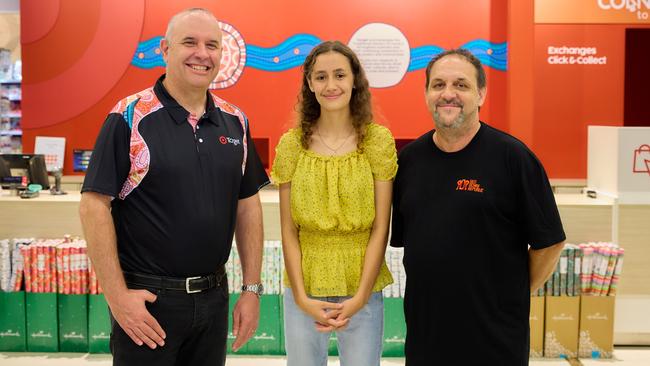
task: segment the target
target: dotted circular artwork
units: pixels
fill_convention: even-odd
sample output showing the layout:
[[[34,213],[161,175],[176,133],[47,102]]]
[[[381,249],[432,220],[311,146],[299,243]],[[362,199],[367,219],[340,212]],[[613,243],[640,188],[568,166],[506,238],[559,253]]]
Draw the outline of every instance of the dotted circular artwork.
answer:
[[[222,56],[220,68],[218,75],[210,85],[210,89],[222,89],[227,88],[235,84],[241,76],[246,63],[246,46],[242,35],[230,24],[223,22],[219,22],[223,34],[222,45]]]

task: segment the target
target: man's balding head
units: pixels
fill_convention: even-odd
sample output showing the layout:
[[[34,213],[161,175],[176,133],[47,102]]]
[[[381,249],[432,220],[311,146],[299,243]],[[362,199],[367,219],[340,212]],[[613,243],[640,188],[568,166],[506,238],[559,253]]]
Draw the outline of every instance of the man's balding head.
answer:
[[[169,21],[165,38],[161,40],[160,47],[163,58],[166,63],[166,75],[165,86],[177,90],[206,90],[218,74],[222,52],[222,34],[218,20],[210,11],[202,8],[191,8],[182,11],[172,17]]]
[[[181,19],[189,15],[203,15],[212,18],[216,23],[218,20],[213,13],[208,10],[204,8],[188,8],[176,14],[169,20],[165,34],[165,38],[169,40],[173,35],[174,28],[177,22]]]

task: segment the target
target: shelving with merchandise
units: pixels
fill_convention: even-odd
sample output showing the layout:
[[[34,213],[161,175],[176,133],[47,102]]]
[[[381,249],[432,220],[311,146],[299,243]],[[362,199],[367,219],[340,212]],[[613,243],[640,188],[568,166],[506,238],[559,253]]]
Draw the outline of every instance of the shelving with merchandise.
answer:
[[[21,66],[21,61],[19,60],[12,64],[8,50],[0,49],[0,153],[22,153],[22,135],[21,120],[22,116],[21,107],[21,81],[22,77]]]
[[[0,153],[22,153],[21,107],[21,85],[20,81],[12,80],[0,80]]]

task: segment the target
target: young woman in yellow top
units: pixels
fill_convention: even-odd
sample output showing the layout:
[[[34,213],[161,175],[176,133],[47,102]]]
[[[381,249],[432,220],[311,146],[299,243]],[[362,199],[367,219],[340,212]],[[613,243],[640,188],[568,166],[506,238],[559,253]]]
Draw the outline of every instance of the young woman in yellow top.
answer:
[[[288,366],[326,365],[330,332],[336,332],[340,359],[343,366],[379,366],[383,334],[383,300],[381,290],[393,281],[384,259],[387,241],[393,178],[397,169],[395,143],[389,130],[373,122],[368,81],[357,57],[350,48],[338,41],[323,42],[313,49],[304,62],[302,86],[299,101],[299,126],[285,133],[278,144],[272,174],[274,182],[280,186],[281,223],[286,272],[284,305],[285,311],[285,331]]]

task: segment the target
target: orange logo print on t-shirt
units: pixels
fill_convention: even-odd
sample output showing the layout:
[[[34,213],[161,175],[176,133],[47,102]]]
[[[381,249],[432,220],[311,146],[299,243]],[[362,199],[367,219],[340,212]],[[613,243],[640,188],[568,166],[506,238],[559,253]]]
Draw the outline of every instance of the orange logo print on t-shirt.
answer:
[[[467,191],[471,191],[481,193],[483,193],[484,189],[478,184],[476,179],[461,179],[457,181],[457,185],[456,190]]]

